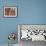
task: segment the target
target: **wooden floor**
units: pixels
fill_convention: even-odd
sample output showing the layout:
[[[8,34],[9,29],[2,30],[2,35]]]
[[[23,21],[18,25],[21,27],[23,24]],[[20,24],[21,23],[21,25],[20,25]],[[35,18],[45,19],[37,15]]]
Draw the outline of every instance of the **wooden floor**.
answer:
[[[46,42],[42,41],[35,41],[33,42],[30,40],[27,41],[25,40],[26,41],[22,40],[21,39],[20,44],[19,46],[46,46]]]
[[[19,44],[12,45],[15,46],[46,46],[46,42],[38,41],[32,42],[31,40],[25,41],[26,40],[21,40]],[[8,46],[8,44],[0,44],[0,46]],[[10,44],[10,46],[11,46],[11,45]]]

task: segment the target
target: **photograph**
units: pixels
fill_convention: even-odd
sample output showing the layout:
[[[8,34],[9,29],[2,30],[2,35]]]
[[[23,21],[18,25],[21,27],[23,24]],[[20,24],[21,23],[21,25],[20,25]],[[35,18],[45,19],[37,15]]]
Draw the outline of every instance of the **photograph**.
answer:
[[[4,17],[16,17],[17,15],[17,8],[15,7],[4,7]]]
[[[20,33],[20,37],[19,37],[21,42],[21,40],[25,40],[28,41],[26,40],[37,41],[46,41],[46,25],[35,25],[27,24],[29,25],[25,24],[26,25],[22,24],[23,25],[20,24],[18,28],[19,31],[21,31],[17,33]],[[20,29],[19,30],[19,28],[20,28]]]

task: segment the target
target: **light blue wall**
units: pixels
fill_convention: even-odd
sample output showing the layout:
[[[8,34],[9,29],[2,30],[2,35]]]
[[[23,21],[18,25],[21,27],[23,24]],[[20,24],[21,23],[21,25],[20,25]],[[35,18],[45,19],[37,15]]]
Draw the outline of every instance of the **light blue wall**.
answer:
[[[2,43],[3,44],[8,43],[8,36],[10,32],[16,32],[16,36],[18,31],[17,30],[17,22],[18,24],[17,20],[18,22],[18,17],[16,18],[4,18],[3,15],[3,10],[4,6],[16,6],[18,9],[18,0],[0,0],[0,10],[1,8],[0,13],[0,45]],[[17,38],[15,42],[17,43],[17,41],[18,43]]]
[[[17,25],[20,24],[46,24],[46,0],[7,0],[7,4],[6,2],[1,2],[6,0],[0,0],[0,44],[3,43],[8,43],[8,41],[7,37],[10,31],[11,32],[16,32],[17,35],[18,30],[17,29]],[[3,18],[3,7],[6,6],[16,6],[18,9],[18,16],[15,18]],[[16,41],[17,43],[17,38]]]

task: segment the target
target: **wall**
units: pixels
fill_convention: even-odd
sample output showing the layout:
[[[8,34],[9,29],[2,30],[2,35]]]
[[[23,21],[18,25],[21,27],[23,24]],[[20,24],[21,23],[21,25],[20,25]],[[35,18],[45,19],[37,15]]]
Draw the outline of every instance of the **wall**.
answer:
[[[9,32],[16,32],[17,33],[18,32],[17,27],[18,24],[46,24],[46,0],[0,0],[0,44],[7,44],[8,42],[7,35],[8,37]],[[18,9],[18,16],[15,18],[4,18],[3,15],[3,7],[5,6],[16,6]],[[17,44],[17,39],[16,42]],[[2,3],[2,1],[3,1],[3,2]],[[5,3],[5,1],[6,1],[6,2]]]
[[[0,13],[0,44],[7,44],[9,42],[8,37],[9,33],[12,32],[16,32],[16,36],[18,34],[17,31],[18,33],[17,28],[17,22],[18,18],[17,20],[18,16],[17,18],[4,18],[3,15],[3,8],[6,6],[16,6],[17,8],[18,4],[17,5],[18,1],[19,0],[0,0],[0,10],[1,8]],[[18,41],[17,42],[18,37],[15,42],[17,43]]]

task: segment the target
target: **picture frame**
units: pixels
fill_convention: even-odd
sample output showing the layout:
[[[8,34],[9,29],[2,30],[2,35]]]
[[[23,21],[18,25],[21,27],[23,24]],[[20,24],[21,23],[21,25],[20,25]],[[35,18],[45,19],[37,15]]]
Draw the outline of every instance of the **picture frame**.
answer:
[[[17,15],[17,7],[13,7],[7,6],[8,7],[4,7],[4,17],[16,17]]]
[[[31,40],[31,41],[46,41],[46,24],[18,24],[18,40],[20,43],[22,40]],[[23,31],[27,31],[28,30],[27,34],[26,33],[24,34],[24,32]],[[27,36],[27,38],[25,38],[24,36]],[[23,33],[22,33],[23,32]],[[24,35],[23,34],[24,34]],[[27,35],[28,34],[28,35]]]

